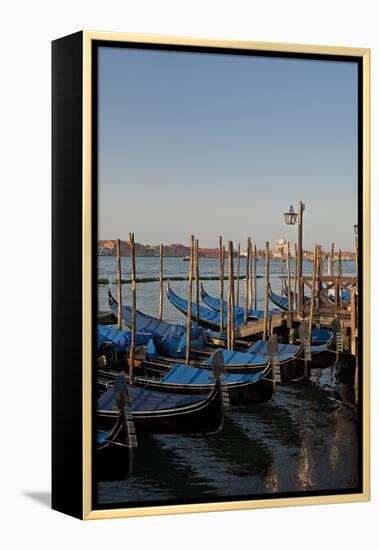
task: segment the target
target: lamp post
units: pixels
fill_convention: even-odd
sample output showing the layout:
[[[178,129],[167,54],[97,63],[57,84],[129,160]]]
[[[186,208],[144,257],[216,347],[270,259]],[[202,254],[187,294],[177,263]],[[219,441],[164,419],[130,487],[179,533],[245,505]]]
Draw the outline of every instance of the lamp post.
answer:
[[[285,221],[287,225],[293,225],[298,224],[298,244],[297,248],[298,256],[298,297],[297,304],[298,314],[302,313],[303,309],[304,286],[302,277],[303,255],[302,240],[303,242],[303,213],[305,209],[304,203],[301,200],[298,205],[298,210],[296,213],[292,205],[291,206],[288,212],[284,213]]]

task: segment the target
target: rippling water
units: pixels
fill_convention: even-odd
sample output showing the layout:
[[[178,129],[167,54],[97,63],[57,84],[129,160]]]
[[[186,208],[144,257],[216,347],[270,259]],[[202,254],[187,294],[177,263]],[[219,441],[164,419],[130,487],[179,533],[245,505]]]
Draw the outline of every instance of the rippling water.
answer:
[[[310,381],[277,386],[276,396],[266,405],[233,407],[227,411],[224,428],[219,434],[207,436],[153,435],[140,435],[133,475],[128,480],[117,482],[102,482],[98,484],[98,504],[134,504],[183,501],[246,497],[294,492],[355,489],[358,485],[358,452],[357,419],[352,409],[342,403],[340,388],[336,382],[332,370],[314,370]],[[137,284],[137,308],[153,315],[157,314],[159,294],[158,283]],[[137,258],[137,269],[140,276],[158,275],[159,258]],[[176,258],[166,258],[165,263],[165,275],[187,273],[188,265]],[[114,279],[115,259],[100,257],[99,276]],[[201,273],[210,275],[218,272],[217,259],[202,259],[200,263]],[[280,261],[272,261],[271,266],[272,287],[280,290]],[[165,301],[165,319],[183,322],[184,317]],[[99,288],[99,308],[107,310],[106,288]],[[171,286],[183,295],[187,282],[173,282]],[[218,289],[218,281],[204,281],[210,294]],[[344,262],[344,274],[353,274],[354,262]],[[124,299],[128,304],[130,285],[123,285]],[[130,259],[122,258],[126,264],[123,275],[130,269]],[[257,273],[264,274],[264,262],[260,260]],[[313,264],[305,263],[304,272],[311,272]],[[262,297],[263,281],[259,280],[259,287]]]

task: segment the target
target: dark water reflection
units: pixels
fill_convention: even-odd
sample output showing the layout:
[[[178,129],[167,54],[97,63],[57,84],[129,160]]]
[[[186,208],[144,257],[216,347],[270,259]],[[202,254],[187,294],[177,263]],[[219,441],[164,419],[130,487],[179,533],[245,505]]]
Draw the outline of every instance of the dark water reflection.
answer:
[[[330,369],[313,371],[311,381],[278,386],[274,399],[266,405],[233,407],[227,413],[223,432],[210,436],[140,436],[134,471],[130,478],[121,482],[106,482],[98,484],[98,503],[103,504],[137,502],[214,498],[316,490],[340,490],[357,488],[358,479],[358,464],[357,421],[354,411],[341,402],[341,387],[337,386]]]

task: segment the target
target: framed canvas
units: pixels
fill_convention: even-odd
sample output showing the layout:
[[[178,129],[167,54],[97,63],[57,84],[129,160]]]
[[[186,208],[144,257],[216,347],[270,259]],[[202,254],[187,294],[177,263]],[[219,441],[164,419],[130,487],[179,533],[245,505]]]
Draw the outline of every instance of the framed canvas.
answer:
[[[84,31],[53,41],[53,313],[52,492],[54,509],[84,519],[362,501],[369,499],[369,49],[228,41]]]

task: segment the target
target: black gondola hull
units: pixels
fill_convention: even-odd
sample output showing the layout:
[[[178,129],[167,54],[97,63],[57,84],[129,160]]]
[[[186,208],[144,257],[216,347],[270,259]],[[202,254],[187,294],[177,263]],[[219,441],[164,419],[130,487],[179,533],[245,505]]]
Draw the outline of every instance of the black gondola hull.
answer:
[[[170,410],[138,412],[132,412],[137,432],[142,432],[156,434],[210,434],[219,432],[222,429],[224,420],[224,407],[222,399],[221,386],[217,383],[209,394],[204,400],[186,407],[176,408]]]
[[[118,411],[99,411],[97,415],[97,429],[110,433],[109,438],[102,444],[97,446],[95,456],[95,477],[97,481],[113,481],[126,479],[131,474],[133,466],[133,457],[134,453],[133,448],[130,442],[126,423],[122,414]]]

